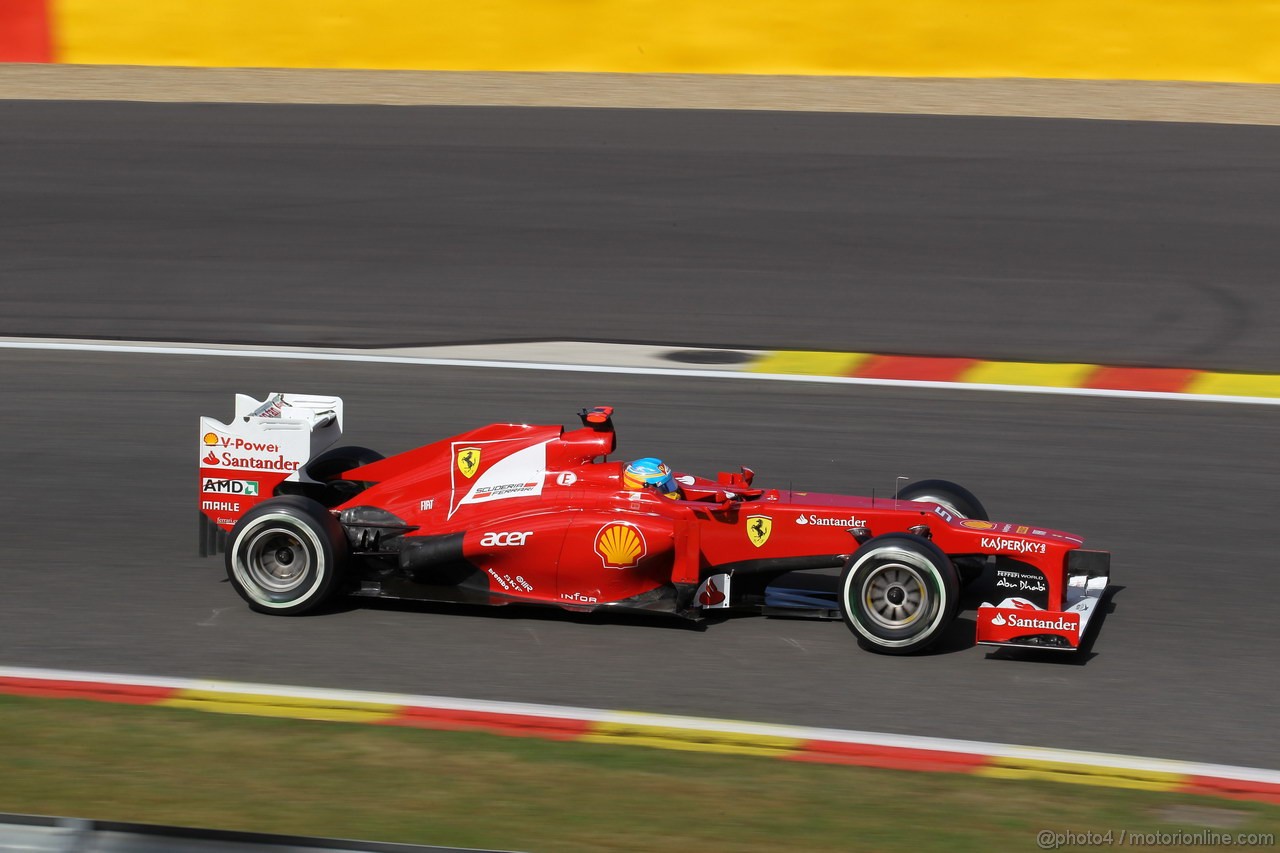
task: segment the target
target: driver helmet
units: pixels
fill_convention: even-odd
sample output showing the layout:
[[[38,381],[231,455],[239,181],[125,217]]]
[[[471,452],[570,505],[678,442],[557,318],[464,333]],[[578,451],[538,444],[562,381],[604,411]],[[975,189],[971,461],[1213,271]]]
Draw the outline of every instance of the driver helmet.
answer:
[[[622,479],[624,487],[629,490],[638,490],[648,487],[654,488],[658,493],[673,499],[679,496],[678,488],[671,469],[659,459],[652,457],[645,457],[629,463],[624,470]]]

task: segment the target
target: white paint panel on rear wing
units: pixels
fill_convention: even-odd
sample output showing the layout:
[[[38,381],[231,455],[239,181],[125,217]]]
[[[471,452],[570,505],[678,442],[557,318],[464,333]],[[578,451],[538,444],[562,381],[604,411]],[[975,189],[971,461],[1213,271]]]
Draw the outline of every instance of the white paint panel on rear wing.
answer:
[[[238,473],[285,473],[287,480],[298,481],[304,464],[340,439],[342,432],[342,399],[335,397],[271,393],[264,401],[240,394],[236,395],[235,415],[229,424],[203,415],[200,420],[199,462],[201,469],[231,476]]]

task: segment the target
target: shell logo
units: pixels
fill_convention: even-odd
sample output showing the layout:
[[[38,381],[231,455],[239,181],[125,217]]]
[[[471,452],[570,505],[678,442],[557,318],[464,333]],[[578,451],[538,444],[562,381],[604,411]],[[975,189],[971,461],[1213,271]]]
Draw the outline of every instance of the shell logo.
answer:
[[[962,526],[970,529],[983,530],[988,530],[996,528],[997,524],[989,521],[972,519],[966,519],[960,522]]]
[[[219,444],[219,438],[214,432],[206,432],[203,436],[203,443],[208,446],[213,446]]]
[[[623,569],[635,567],[648,551],[643,535],[639,529],[630,524],[621,522],[614,522],[602,526],[595,537],[594,550],[601,557],[604,568]]]

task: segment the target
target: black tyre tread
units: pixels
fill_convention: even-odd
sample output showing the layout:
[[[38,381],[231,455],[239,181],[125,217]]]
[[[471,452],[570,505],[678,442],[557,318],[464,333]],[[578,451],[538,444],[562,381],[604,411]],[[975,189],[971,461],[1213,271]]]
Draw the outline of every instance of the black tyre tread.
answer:
[[[275,615],[301,615],[314,611],[329,601],[340,586],[344,567],[348,557],[348,544],[346,535],[340,523],[321,502],[299,495],[283,495],[268,499],[249,510],[237,523],[229,535],[225,555],[225,567],[230,584],[253,611]],[[292,608],[275,608],[260,604],[242,587],[236,576],[233,563],[238,551],[238,541],[241,531],[260,516],[281,511],[309,523],[322,541],[324,562],[328,575],[322,582],[318,592],[300,605]]]
[[[950,481],[939,479],[928,479],[909,484],[901,489],[898,494],[899,500],[913,500],[926,496],[934,495],[948,499],[947,501],[967,518],[978,520],[990,520],[989,514],[982,503],[972,492],[960,485]]]
[[[275,488],[275,496],[302,496],[317,501],[326,507],[333,507],[346,502],[362,492],[372,484],[368,482],[340,479],[340,475],[352,469],[378,461],[386,457],[376,451],[368,448],[354,445],[333,448],[318,455],[303,466],[303,471],[307,477],[317,482],[284,481]]]
[[[318,455],[304,466],[308,476],[320,482],[327,482],[347,471],[385,458],[381,453],[366,447],[355,445],[347,445],[332,448]]]
[[[841,614],[846,625],[856,637],[860,647],[872,652],[889,655],[905,655],[923,652],[940,640],[959,611],[960,583],[959,573],[948,557],[936,544],[922,537],[905,533],[892,533],[873,538],[864,543],[851,557],[840,574]],[[908,545],[907,549],[928,557],[937,569],[942,585],[940,592],[943,614],[936,627],[920,642],[895,647],[881,645],[866,637],[855,625],[855,617],[844,594],[853,567],[868,553],[888,545]]]

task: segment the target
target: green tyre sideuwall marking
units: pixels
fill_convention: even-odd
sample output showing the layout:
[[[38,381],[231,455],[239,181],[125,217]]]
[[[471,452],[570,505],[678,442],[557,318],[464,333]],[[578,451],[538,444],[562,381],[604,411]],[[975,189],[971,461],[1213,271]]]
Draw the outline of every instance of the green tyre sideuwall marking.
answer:
[[[937,641],[957,615],[959,594],[958,574],[950,559],[933,543],[921,537],[908,534],[888,534],[868,540],[851,557],[841,574],[841,608],[844,620],[863,648],[877,653],[901,655],[922,651]]]

